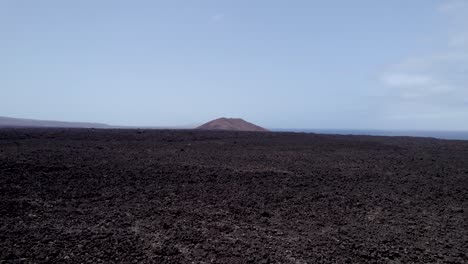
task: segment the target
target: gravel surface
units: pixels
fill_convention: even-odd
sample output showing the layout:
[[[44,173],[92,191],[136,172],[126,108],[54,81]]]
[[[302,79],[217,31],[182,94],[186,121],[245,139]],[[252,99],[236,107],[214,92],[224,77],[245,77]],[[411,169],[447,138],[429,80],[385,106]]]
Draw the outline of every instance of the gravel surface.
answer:
[[[421,138],[318,135],[314,134],[144,130],[42,129],[1,129],[0,137],[0,263],[258,263],[468,263],[468,141],[450,141]]]

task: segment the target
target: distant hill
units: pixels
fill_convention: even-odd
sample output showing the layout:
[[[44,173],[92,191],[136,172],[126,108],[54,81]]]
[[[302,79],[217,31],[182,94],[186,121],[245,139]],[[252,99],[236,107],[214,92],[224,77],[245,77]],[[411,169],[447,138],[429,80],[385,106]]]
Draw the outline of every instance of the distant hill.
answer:
[[[0,116],[0,127],[49,127],[72,128],[110,128],[112,127],[106,124],[96,123],[74,122],[52,121],[46,120],[42,120],[26,119],[18,118],[4,117]]]
[[[220,118],[211,121],[200,126],[195,129],[204,130],[219,130],[240,131],[259,131],[264,132],[268,131],[268,130],[239,118]]]

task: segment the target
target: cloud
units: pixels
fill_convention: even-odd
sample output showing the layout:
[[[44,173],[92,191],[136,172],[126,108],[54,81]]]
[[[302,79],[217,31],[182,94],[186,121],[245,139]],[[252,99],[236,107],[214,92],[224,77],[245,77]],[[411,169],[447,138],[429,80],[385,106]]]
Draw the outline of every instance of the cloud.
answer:
[[[468,33],[464,32],[457,35],[452,35],[449,44],[453,47],[459,47],[468,46]]]
[[[450,34],[449,45],[454,48],[460,47],[468,49],[468,0],[449,0],[451,1],[446,1],[439,7],[439,11],[444,14],[448,17],[452,27],[454,27],[450,29]]]
[[[216,22],[220,21],[224,19],[225,15],[221,13],[217,13],[219,14],[214,14],[211,18],[211,20]]]
[[[456,52],[435,54],[425,57],[410,58],[401,62],[390,66],[382,75],[380,79],[389,92],[395,95],[408,93],[408,91],[417,92],[423,97],[424,96],[446,94],[450,93],[457,94],[465,94],[468,77],[468,54]]]
[[[383,105],[386,116],[389,120],[402,120],[423,121],[430,125],[431,119],[435,123],[445,119],[451,122],[443,121],[453,129],[458,128],[462,125],[466,126],[462,129],[468,129],[468,86],[468,1],[453,0],[446,1],[438,8],[439,12],[447,18],[448,24],[445,48],[431,54],[407,58],[388,66],[381,74],[380,80],[383,85],[387,100]]]
[[[468,10],[468,1],[464,0],[447,0],[438,7],[438,9],[439,11],[451,15],[454,13],[462,13],[467,10]]]
[[[382,76],[382,81],[383,79],[384,83],[390,86],[403,87],[417,87],[421,86],[430,85],[433,81],[431,77],[429,76],[420,75],[416,75],[397,73],[386,73]]]

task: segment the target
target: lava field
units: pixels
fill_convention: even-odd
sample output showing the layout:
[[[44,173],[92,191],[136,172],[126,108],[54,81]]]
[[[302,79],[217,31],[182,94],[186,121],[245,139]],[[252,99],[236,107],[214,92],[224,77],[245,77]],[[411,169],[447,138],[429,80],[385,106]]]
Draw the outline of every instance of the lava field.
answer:
[[[218,132],[187,130],[23,129],[0,129],[0,263],[323,263],[468,263],[468,141],[453,141],[424,138],[321,135],[304,133]]]

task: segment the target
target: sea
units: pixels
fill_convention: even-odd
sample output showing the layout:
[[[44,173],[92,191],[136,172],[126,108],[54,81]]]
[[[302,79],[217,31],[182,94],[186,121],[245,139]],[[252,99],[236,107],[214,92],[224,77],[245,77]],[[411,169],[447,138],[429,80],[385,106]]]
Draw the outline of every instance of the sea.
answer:
[[[272,131],[285,132],[299,132],[310,133],[325,134],[348,135],[360,135],[383,136],[398,136],[421,137],[428,137],[441,139],[456,140],[468,140],[468,131],[429,131],[407,130],[371,130],[349,129],[275,129]]]

